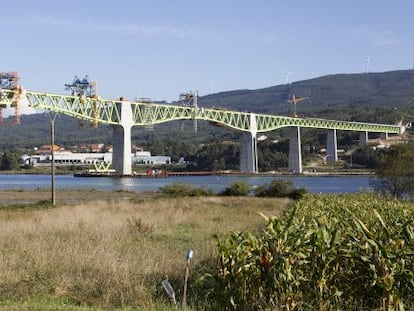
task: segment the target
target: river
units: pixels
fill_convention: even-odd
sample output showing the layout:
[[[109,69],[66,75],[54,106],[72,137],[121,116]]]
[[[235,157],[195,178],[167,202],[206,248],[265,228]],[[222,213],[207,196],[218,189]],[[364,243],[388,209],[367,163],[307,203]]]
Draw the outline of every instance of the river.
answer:
[[[331,176],[284,176],[280,177],[260,176],[186,176],[162,178],[119,178],[97,177],[74,177],[71,175],[56,175],[55,179],[56,183],[56,189],[92,189],[104,191],[130,191],[134,192],[155,191],[161,187],[174,183],[184,183],[195,187],[199,187],[212,190],[216,192],[220,192],[237,180],[248,183],[251,187],[255,187],[269,183],[276,178],[291,181],[296,188],[306,188],[309,192],[316,193],[350,193],[371,190],[370,182],[371,178],[367,176],[355,176],[349,177]],[[48,175],[25,175],[0,175],[0,190],[13,189],[18,189],[29,190],[51,188],[51,177]]]

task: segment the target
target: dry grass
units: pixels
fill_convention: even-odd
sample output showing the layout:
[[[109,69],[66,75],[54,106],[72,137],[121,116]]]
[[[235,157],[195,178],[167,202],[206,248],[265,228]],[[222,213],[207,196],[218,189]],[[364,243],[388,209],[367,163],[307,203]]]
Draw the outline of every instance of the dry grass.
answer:
[[[85,202],[81,204],[63,205],[57,208],[37,210],[0,210],[0,299],[23,299],[30,296],[42,296],[68,299],[71,304],[100,306],[105,307],[140,306],[146,309],[154,309],[158,299],[167,300],[160,286],[160,281],[165,278],[169,278],[174,287],[181,288],[186,249],[193,248],[195,255],[192,270],[200,269],[212,260],[215,250],[211,237],[213,234],[224,235],[230,231],[257,228],[263,221],[256,211],[269,215],[279,215],[289,201],[283,199],[268,199],[248,197],[239,198],[225,197],[199,197],[191,198],[136,200],[123,199]]]

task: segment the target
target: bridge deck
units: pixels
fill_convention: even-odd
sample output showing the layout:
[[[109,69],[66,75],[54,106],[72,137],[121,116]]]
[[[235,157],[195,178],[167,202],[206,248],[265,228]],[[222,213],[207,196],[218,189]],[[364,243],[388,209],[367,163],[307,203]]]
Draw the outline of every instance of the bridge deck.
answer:
[[[379,124],[308,118],[296,118],[266,114],[258,114],[247,112],[229,111],[218,109],[201,108],[188,106],[170,105],[142,102],[135,102],[116,100],[107,100],[99,98],[88,98],[75,96],[27,91],[23,91],[22,96],[26,98],[30,107],[43,110],[49,110],[95,123],[122,125],[121,110],[123,105],[130,105],[132,110],[132,126],[147,126],[175,120],[204,120],[223,125],[237,130],[249,132],[255,126],[255,132],[266,132],[275,130],[285,127],[299,127],[356,131],[401,134],[406,127],[395,125]],[[15,91],[3,89],[0,93],[0,107],[11,106]],[[251,124],[252,116],[256,119],[255,125]]]

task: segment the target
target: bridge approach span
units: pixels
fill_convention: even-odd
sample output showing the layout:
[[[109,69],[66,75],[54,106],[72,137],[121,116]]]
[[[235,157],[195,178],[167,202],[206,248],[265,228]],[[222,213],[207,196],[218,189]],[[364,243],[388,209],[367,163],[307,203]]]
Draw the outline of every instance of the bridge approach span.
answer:
[[[133,101],[109,100],[98,98],[84,98],[76,96],[27,91],[23,91],[22,95],[27,98],[30,107],[43,110],[49,110],[95,123],[118,125],[122,125],[121,114],[121,105],[130,104],[133,116],[132,125],[139,126],[152,125],[177,120],[203,120],[221,124],[236,130],[248,132],[252,131],[251,122],[251,113],[256,117],[256,132],[266,132],[276,130],[285,127],[299,127],[325,129],[347,130],[351,131],[384,133],[401,134],[405,131],[405,127],[401,125],[393,125],[357,122],[344,121],[309,118],[297,118],[267,114],[261,114],[246,112],[230,111],[219,109],[200,108]],[[14,93],[10,90],[1,90],[6,95],[2,100],[3,105],[7,105],[8,93]]]
[[[291,148],[289,159],[295,159],[289,162],[289,170],[296,172],[302,172],[300,153],[300,128],[310,128],[325,129],[329,132],[327,145],[329,150],[335,154],[331,155],[333,160],[337,159],[336,150],[336,130],[357,131],[366,136],[371,132],[389,134],[402,134],[405,130],[405,126],[331,120],[311,118],[304,118],[281,116],[248,112],[229,111],[221,109],[214,109],[168,104],[163,104],[144,101],[110,100],[102,99],[98,96],[90,97],[46,93],[23,90],[19,90],[22,97],[26,98],[31,108],[53,111],[76,118],[89,121],[96,125],[101,124],[114,125],[114,167],[121,175],[132,175],[131,163],[128,159],[131,142],[130,132],[133,126],[148,126],[176,120],[203,120],[222,125],[245,133],[243,140],[240,163],[242,171],[257,173],[257,157],[256,134],[272,131],[285,127],[292,127]],[[0,89],[0,107],[12,106],[16,90]]]

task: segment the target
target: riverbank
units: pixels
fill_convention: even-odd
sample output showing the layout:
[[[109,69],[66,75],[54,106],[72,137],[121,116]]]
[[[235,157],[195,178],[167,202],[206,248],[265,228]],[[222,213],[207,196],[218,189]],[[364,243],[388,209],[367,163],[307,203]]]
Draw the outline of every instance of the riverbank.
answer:
[[[94,189],[88,190],[80,190],[77,189],[73,190],[60,190],[56,192],[56,201],[58,205],[66,205],[83,204],[101,200],[108,201],[121,201],[135,199],[137,198],[137,193],[126,191],[102,191]],[[10,189],[8,190],[0,190],[0,206],[8,206],[29,205],[42,203],[46,205],[51,201],[51,189],[36,189],[32,190],[16,189]],[[142,194],[141,192],[138,196],[142,199],[148,198],[155,195],[154,194],[148,193]]]
[[[208,189],[218,194],[238,180],[249,185],[252,189],[269,183],[276,179],[280,179],[292,182],[294,188],[306,188],[309,192],[316,193],[349,193],[370,190],[372,177],[368,175],[347,175],[343,176],[325,175],[284,175],[254,174],[252,175],[215,175],[193,176],[172,176],[168,178],[115,178],[99,177],[79,178],[72,175],[55,175],[55,181],[57,196],[60,196],[59,192],[63,190],[100,191],[107,191],[139,193],[157,192],[159,188],[176,183],[181,183],[204,189]],[[26,190],[51,189],[51,179],[49,175],[36,175],[16,174],[14,175],[0,175],[0,190]],[[74,193],[74,201],[79,199]]]
[[[363,303],[374,310],[383,306],[387,296],[377,289],[376,273],[366,273],[367,277],[355,286],[359,271],[371,271],[375,265],[364,259],[371,258],[375,245],[383,245],[388,258],[379,253],[380,262],[391,260],[390,273],[403,272],[402,283],[394,283],[393,288],[406,308],[412,310],[412,286],[409,276],[411,270],[402,268],[413,266],[408,239],[397,248],[390,241],[405,241],[403,233],[412,231],[412,205],[381,198],[373,194],[339,195],[311,195],[293,205],[289,199],[246,197],[192,197],[143,199],[140,194],[127,199],[132,193],[106,192],[117,197],[105,199],[99,191],[76,192],[64,191],[65,195],[83,195],[100,199],[84,203],[60,204],[55,208],[25,208],[1,207],[0,214],[2,293],[0,300],[0,310],[58,310],[62,311],[147,310],[178,310],[162,287],[166,279],[175,292],[179,304],[182,300],[184,284],[188,285],[186,310],[221,310],[232,301],[246,296],[236,295],[245,289],[244,284],[251,284],[248,297],[256,297],[255,292],[271,288],[269,298],[257,301],[265,309],[279,309],[285,307],[284,300],[316,310],[323,303],[329,309],[340,309],[343,305],[355,310]],[[333,287],[323,287],[323,293],[347,291],[343,297],[309,295],[309,288],[316,288],[320,282],[320,270],[326,267],[325,262],[316,261],[313,271],[306,263],[315,259],[314,249],[326,242],[326,237],[334,236],[338,253],[353,255],[340,257],[337,265],[345,274],[333,269],[327,270],[327,279],[342,282],[331,282]],[[256,277],[263,272],[263,261],[272,273],[269,278],[286,274],[286,263],[291,264],[289,272],[297,286],[286,293],[278,282],[268,282]],[[281,264],[272,255],[274,241],[283,241],[279,254],[289,259]],[[319,248],[322,255],[332,262],[339,256],[329,248]],[[11,190],[7,192],[0,191],[0,197],[14,193],[22,197],[28,195],[26,191]],[[376,239],[370,245],[362,229],[369,230]],[[48,194],[43,190],[33,190],[30,195]],[[195,256],[186,261],[186,254],[190,248]],[[301,255],[305,264],[297,264],[297,253]],[[356,218],[359,222],[349,222],[350,212]],[[358,223],[367,224],[368,228],[362,227]],[[338,223],[343,230],[338,234]],[[387,233],[381,223],[387,224]],[[329,214],[335,217],[319,217]],[[314,236],[309,243],[310,232]],[[303,275],[310,276],[305,281]]]

